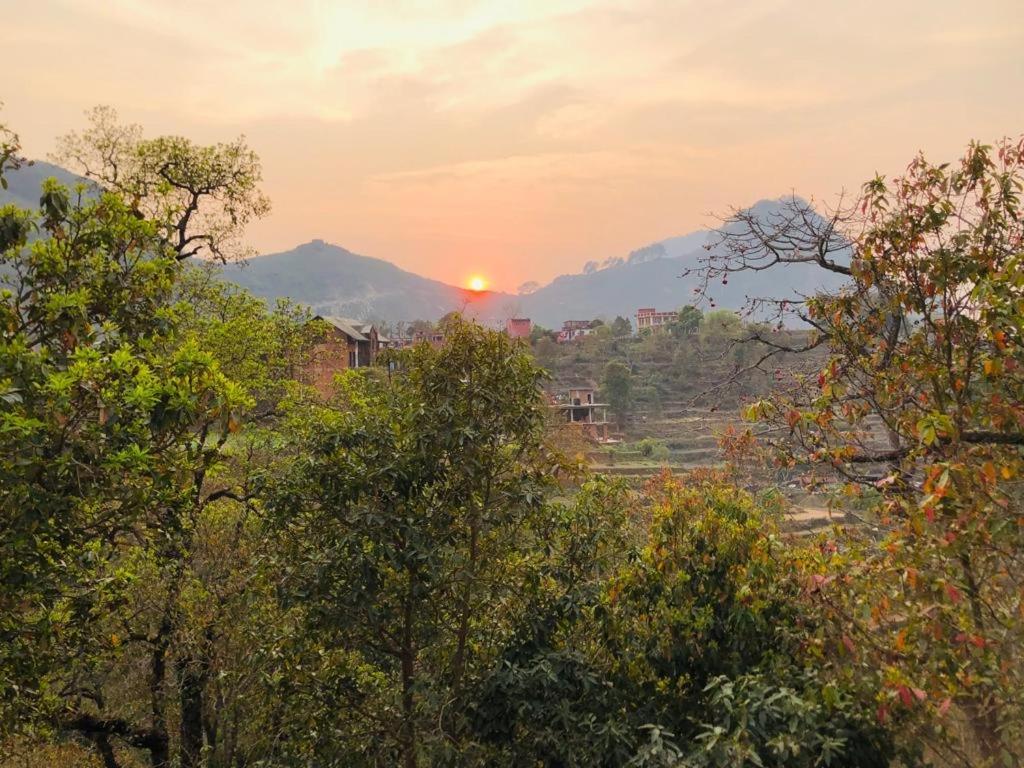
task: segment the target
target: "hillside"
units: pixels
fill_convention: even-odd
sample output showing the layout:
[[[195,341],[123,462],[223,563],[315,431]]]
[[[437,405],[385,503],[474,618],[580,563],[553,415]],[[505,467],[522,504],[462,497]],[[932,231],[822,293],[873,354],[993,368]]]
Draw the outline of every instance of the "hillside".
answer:
[[[224,277],[245,287],[257,295],[271,300],[286,296],[310,306],[318,313],[397,322],[424,319],[435,320],[454,309],[486,319],[515,296],[494,292],[485,292],[478,294],[403,270],[388,261],[359,255],[321,240],[314,240],[286,252],[253,258],[243,264],[225,266]]]
[[[73,188],[77,183],[86,181],[80,177],[58,166],[42,161],[34,161],[31,165],[27,164],[16,170],[10,170],[4,174],[9,186],[6,190],[0,188],[0,204],[15,204],[25,208],[34,209],[38,207],[42,182],[48,178],[54,177],[62,183]]]

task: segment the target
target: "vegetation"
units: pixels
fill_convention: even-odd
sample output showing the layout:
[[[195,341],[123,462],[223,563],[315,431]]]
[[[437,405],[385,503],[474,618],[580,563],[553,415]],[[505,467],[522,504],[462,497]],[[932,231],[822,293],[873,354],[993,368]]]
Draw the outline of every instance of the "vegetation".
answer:
[[[824,268],[849,272],[850,286],[796,308],[816,330],[796,335],[745,323],[736,314],[685,309],[667,332],[627,338],[618,320],[571,346],[538,338],[533,349],[453,315],[443,321],[446,342],[383,354],[380,365],[337,376],[333,396],[324,400],[302,382],[318,325],[288,303],[271,308],[182,258],[200,244],[214,257],[237,253],[238,226],[263,211],[258,162],[239,146],[204,148],[183,140],[146,141],[100,116],[98,125],[67,146],[122,149],[132,178],[99,176],[103,188],[44,186],[38,211],[0,208],[0,764],[138,766],[759,766],[1016,765],[1022,755],[1020,525],[1022,318],[1021,209],[1024,145],[973,146],[957,167],[914,161],[905,179],[868,184],[857,223],[846,231],[849,265],[830,258],[833,228],[816,253]],[[713,350],[733,382],[757,374],[760,389],[779,377],[766,366],[816,350],[807,366],[746,409],[767,433],[734,435],[734,450],[765,444],[782,464],[845,479],[873,524],[801,539],[781,533],[782,495],[752,493],[732,468],[661,474],[639,489],[591,472],[561,451],[542,392],[548,364],[598,364],[604,392],[624,421],[632,398],[650,404],[677,365],[698,366]],[[750,230],[736,227],[734,259],[707,269],[759,268]],[[16,137],[4,131],[4,161],[18,158]],[[668,446],[652,439],[639,448],[657,461]]]

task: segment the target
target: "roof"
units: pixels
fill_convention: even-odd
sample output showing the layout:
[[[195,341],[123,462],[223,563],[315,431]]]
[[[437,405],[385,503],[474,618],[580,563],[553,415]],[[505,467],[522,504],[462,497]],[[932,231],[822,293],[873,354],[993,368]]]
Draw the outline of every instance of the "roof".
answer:
[[[351,338],[356,341],[366,341],[370,340],[363,334],[368,332],[369,326],[363,323],[346,318],[334,316],[328,316],[318,315],[315,319],[322,320]]]

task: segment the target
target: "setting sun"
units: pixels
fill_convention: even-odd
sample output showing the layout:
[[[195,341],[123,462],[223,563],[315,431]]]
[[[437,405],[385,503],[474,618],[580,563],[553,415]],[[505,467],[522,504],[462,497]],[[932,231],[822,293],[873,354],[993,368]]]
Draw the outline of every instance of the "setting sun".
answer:
[[[476,275],[470,278],[468,282],[468,286],[471,290],[479,292],[485,290],[487,286],[486,280],[481,276]]]

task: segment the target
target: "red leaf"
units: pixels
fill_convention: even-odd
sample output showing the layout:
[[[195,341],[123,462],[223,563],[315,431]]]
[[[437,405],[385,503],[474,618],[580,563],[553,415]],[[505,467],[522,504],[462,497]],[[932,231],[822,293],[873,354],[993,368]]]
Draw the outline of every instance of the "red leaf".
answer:
[[[951,705],[951,699],[947,697],[943,700],[938,708],[938,712],[940,716],[945,715]]]
[[[947,584],[945,589],[948,597],[954,603],[958,603],[962,598],[961,594],[957,588],[952,585]]]
[[[899,696],[904,706],[910,707],[914,701],[910,689],[905,686],[899,686],[898,691]]]

